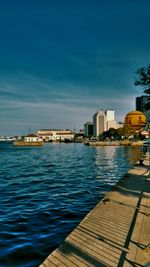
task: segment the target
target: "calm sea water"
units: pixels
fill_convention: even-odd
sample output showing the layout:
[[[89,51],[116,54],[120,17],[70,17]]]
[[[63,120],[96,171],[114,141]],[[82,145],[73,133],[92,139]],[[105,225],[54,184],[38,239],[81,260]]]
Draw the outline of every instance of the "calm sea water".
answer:
[[[124,147],[91,147],[80,144],[67,144],[60,143],[56,144],[46,144],[42,147],[13,147],[12,145],[0,144],[0,243],[0,267],[29,267],[38,266],[63,240],[66,236],[81,220],[100,200],[123,175],[137,159],[136,156],[140,155],[140,148]]]

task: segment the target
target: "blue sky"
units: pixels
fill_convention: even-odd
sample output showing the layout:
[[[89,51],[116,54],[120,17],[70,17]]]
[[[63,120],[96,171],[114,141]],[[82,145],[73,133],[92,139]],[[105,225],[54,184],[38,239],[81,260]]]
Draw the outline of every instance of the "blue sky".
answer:
[[[117,121],[123,121],[125,114],[130,111],[135,109],[135,97],[142,94],[142,88],[134,86],[135,72],[139,67],[146,66],[150,63],[150,35],[149,31],[150,19],[149,13],[150,5],[149,0],[71,0],[7,0],[0,0],[0,135],[6,135],[23,134],[43,128],[60,128],[81,129],[86,121],[91,121],[94,113],[99,110],[111,108],[115,110]]]

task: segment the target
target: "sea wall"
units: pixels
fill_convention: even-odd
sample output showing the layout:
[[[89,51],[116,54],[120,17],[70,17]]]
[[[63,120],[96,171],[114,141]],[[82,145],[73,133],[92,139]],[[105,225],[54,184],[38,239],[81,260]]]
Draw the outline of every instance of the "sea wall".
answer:
[[[13,145],[16,146],[42,146],[43,144],[43,142],[38,142],[40,141],[36,142],[33,142],[29,141],[31,142],[23,141],[17,141],[13,142]]]
[[[141,146],[143,145],[143,141],[133,141],[125,140],[123,141],[90,141],[85,143],[85,145],[94,146]]]

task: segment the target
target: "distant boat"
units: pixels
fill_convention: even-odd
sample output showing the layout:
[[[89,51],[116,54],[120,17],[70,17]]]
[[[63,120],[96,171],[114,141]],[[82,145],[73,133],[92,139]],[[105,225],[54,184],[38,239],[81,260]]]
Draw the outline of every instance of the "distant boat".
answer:
[[[42,146],[43,144],[43,140],[36,135],[34,134],[30,134],[26,136],[25,135],[23,139],[15,141],[13,143],[14,146]]]

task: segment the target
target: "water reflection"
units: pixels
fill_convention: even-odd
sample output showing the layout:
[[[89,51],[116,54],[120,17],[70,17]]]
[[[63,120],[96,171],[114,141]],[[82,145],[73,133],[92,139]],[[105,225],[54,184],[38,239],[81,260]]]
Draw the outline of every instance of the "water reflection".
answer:
[[[7,267],[9,266],[14,267],[35,267],[39,265],[51,251],[59,245],[65,237],[81,220],[100,200],[104,195],[117,182],[136,160],[140,152],[140,148],[126,147],[89,147],[82,144],[47,144],[40,148],[20,148],[8,146],[3,147],[0,154],[0,164],[1,168],[0,175],[0,184],[1,188],[0,201],[0,206],[1,214],[0,221],[1,225],[0,232],[0,266]]]
[[[96,175],[96,179],[98,179],[101,185],[105,185],[110,186],[114,185],[122,176],[123,170],[126,171],[127,169],[128,164],[132,165],[136,163],[139,159],[141,156],[141,147],[108,147],[104,146],[106,147],[95,147],[95,163]]]
[[[141,146],[135,146],[131,147],[125,148],[125,156],[130,164],[132,165],[136,164],[141,157],[142,153],[142,149]]]

